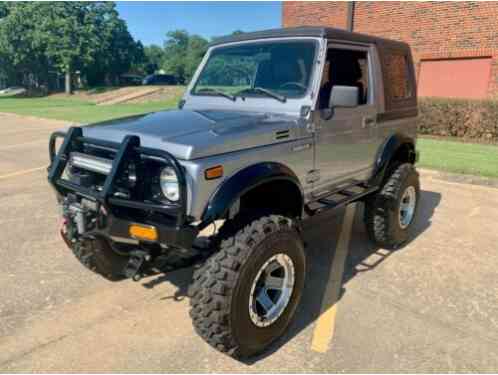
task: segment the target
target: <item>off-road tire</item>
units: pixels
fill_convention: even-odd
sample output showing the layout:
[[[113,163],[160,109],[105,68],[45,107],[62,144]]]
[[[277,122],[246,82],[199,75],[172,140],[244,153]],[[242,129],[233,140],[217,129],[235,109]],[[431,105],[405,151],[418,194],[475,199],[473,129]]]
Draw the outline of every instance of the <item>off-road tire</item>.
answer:
[[[97,238],[92,240],[79,240],[72,244],[71,248],[74,255],[85,267],[111,281],[117,281],[125,279],[124,270],[128,261],[128,257],[117,253],[103,240]]]
[[[397,249],[409,240],[411,234],[416,220],[420,194],[419,176],[413,164],[405,163],[394,168],[379,192],[368,199],[365,203],[365,221],[368,235],[372,241],[382,248],[391,249]],[[406,228],[402,228],[399,219],[399,211],[402,195],[409,186],[414,186],[416,195],[416,205],[412,220]]]
[[[190,314],[196,332],[208,343],[215,348],[235,358],[246,358],[260,353],[285,332],[293,317],[299,302],[304,287],[305,271],[305,256],[303,242],[292,220],[286,217],[277,215],[270,215],[261,217],[241,227],[231,226],[233,233],[225,230],[226,238],[221,239],[220,249],[208,259],[202,267],[195,271],[189,291],[191,309]],[[260,267],[274,254],[283,253],[292,259],[295,269],[295,284],[288,304],[278,319],[267,327],[258,327],[251,321],[249,311],[249,297],[251,286]]]

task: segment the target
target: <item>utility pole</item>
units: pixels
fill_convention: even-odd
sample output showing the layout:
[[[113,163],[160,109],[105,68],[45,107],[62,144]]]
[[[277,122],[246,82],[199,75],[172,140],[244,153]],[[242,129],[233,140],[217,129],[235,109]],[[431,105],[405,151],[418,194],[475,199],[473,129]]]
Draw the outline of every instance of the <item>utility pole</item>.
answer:
[[[353,31],[354,25],[354,13],[355,3],[354,1],[350,1],[348,2],[347,15],[347,30],[351,32]]]

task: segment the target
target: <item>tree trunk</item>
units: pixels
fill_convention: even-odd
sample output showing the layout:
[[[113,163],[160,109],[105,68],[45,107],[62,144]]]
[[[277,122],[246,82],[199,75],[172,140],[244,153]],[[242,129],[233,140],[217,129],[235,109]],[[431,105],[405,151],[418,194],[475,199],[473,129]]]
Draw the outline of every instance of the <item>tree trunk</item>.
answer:
[[[71,72],[69,68],[68,68],[65,73],[65,91],[66,95],[72,95],[73,92],[72,91]]]

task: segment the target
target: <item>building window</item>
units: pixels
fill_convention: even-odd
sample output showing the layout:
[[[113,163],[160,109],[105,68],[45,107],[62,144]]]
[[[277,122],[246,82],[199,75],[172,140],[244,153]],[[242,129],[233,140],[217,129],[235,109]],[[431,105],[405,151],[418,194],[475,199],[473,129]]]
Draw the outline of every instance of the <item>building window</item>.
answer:
[[[411,85],[407,59],[405,55],[397,53],[392,53],[387,56],[385,64],[386,74],[387,78],[386,82],[389,88],[390,100],[401,100],[413,97],[413,91]]]

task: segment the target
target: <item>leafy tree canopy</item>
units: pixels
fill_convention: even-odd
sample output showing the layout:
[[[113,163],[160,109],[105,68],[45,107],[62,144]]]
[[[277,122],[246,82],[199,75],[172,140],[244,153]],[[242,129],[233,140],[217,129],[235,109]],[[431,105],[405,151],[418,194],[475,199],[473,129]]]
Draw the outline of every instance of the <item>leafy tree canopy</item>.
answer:
[[[15,85],[20,84],[37,88],[57,88],[61,77],[65,77],[67,92],[71,92],[71,84],[74,80],[76,73],[91,86],[119,83],[119,77],[128,72],[143,75],[162,70],[175,76],[180,83],[185,83],[190,80],[207,49],[208,40],[198,35],[190,34],[184,30],[174,30],[167,34],[164,46],[152,45],[144,47],[140,41],[135,41],[130,34],[125,21],[120,18],[113,2],[95,2],[73,1],[51,2],[0,2],[0,85],[11,84]],[[243,31],[237,30],[232,34],[239,34]]]
[[[172,74],[179,80],[177,81],[184,83],[190,80],[195,71],[195,70],[207,49],[208,41],[199,35],[192,35],[184,30],[176,30],[168,33],[164,46],[164,58],[162,67],[167,73]]]
[[[0,23],[0,60],[7,63],[0,66],[0,75],[10,76],[11,80],[19,81],[19,76],[29,84],[35,86],[46,85],[50,74],[66,74],[66,90],[71,91],[70,82],[75,70],[95,81],[114,80],[121,74],[127,72],[132,64],[144,60],[143,46],[139,42],[135,42],[129,33],[125,22],[119,18],[113,2],[95,2],[67,1],[65,2],[26,2],[0,3],[0,17],[4,17]]]

